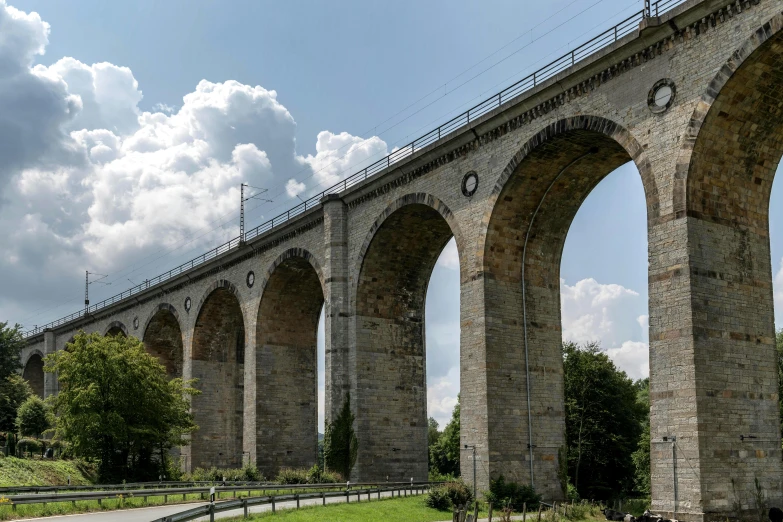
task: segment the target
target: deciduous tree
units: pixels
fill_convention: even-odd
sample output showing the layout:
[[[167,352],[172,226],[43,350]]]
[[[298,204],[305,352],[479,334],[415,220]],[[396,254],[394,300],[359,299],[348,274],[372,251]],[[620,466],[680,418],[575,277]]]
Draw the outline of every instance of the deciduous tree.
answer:
[[[564,360],[566,431],[569,477],[581,498],[606,499],[631,493],[634,483],[634,467],[631,454],[637,449],[642,430],[641,423],[646,413],[637,401],[637,392],[631,379],[623,372],[617,369],[609,357],[594,343],[579,347],[573,343],[565,343],[564,348]]]
[[[47,356],[45,360],[45,371],[58,373],[61,392],[52,399],[53,410],[57,417],[55,438],[69,442],[75,455],[98,460],[100,480],[140,480],[153,478],[164,472],[170,448],[188,443],[183,437],[197,428],[189,411],[189,396],[199,393],[193,387],[193,382],[167,378],[165,369],[157,359],[146,353],[140,340],[131,336],[108,337],[80,332],[65,349]]]
[[[458,396],[458,401],[453,410],[451,420],[446,426],[436,442],[430,450],[430,459],[435,469],[439,474],[458,476],[460,475],[460,405]]]
[[[43,400],[36,396],[31,394],[18,409],[16,422],[16,426],[21,436],[40,438],[46,430],[50,428],[50,415],[47,407]]]

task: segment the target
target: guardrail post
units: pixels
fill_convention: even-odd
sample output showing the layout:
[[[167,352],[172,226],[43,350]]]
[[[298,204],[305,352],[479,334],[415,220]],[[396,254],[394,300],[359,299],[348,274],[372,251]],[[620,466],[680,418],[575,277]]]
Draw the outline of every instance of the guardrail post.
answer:
[[[210,522],[214,522],[214,518],[215,510],[214,504],[210,503],[209,509],[210,521]]]
[[[346,495],[346,503],[350,503],[350,497],[349,492],[347,489],[345,493]]]
[[[326,504],[325,499],[325,492],[322,491],[321,494],[322,501],[322,505],[324,505]]]
[[[244,516],[245,519],[249,518],[248,517],[248,506],[247,499],[243,499],[242,501]]]
[[[298,492],[296,495],[295,493],[296,505],[296,509],[299,509],[300,507],[300,500]]]
[[[276,511],[275,506],[275,497],[274,494],[271,498],[272,511],[273,515]]]

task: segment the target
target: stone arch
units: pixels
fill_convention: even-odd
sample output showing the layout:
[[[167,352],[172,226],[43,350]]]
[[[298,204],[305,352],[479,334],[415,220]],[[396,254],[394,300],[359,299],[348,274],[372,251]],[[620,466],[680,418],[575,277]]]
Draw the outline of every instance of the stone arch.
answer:
[[[735,51],[709,84],[694,112],[677,161],[674,208],[684,230],[682,256],[687,262],[673,280],[671,293],[679,292],[690,304],[676,337],[664,346],[689,361],[688,390],[678,389],[679,395],[692,394],[700,399],[691,411],[697,411],[700,429],[689,429],[692,416],[687,412],[670,413],[681,406],[673,397],[652,404],[651,433],[652,437],[678,429],[686,451],[700,451],[699,483],[711,485],[698,498],[702,512],[718,513],[727,511],[724,498],[731,498],[734,488],[751,490],[756,486],[771,492],[770,503],[779,502],[781,473],[778,389],[769,224],[770,194],[783,152],[783,14],[778,14],[760,27]],[[750,434],[758,442],[744,445],[738,459],[713,449]],[[651,460],[653,478],[669,475],[672,466],[665,459]],[[657,387],[652,379],[650,393],[652,398],[680,384],[671,378]],[[662,498],[667,491],[668,482],[652,480],[653,498]],[[651,374],[663,373],[671,367],[651,359]],[[731,466],[730,480],[721,470]],[[744,503],[742,509],[753,508]]]
[[[440,214],[449,226],[455,239],[460,260],[462,261],[464,250],[463,245],[464,241],[458,222],[452,212],[444,202],[432,195],[425,193],[410,193],[399,198],[385,208],[373,222],[359,250],[356,262],[356,274],[360,271],[361,267],[371,243],[379,229],[392,213],[403,207],[416,204],[428,206]],[[358,280],[354,280],[351,295],[355,297]],[[462,275],[464,269],[461,261],[460,270]]]
[[[127,328],[122,322],[118,321],[113,321],[104,329],[104,336],[111,336],[122,335],[127,337],[128,333]]]
[[[318,324],[325,297],[322,270],[315,256],[305,249],[293,248],[285,251],[270,264],[261,283],[261,293],[256,322],[256,463],[260,471],[267,476],[274,476],[281,467],[312,467],[317,461],[318,406],[317,339]]]
[[[159,359],[166,369],[167,374],[171,378],[182,377],[182,373],[184,361],[183,336],[178,312],[173,306],[167,303],[161,303],[149,315],[145,321],[142,333],[142,340],[147,352]]]
[[[440,200],[429,194],[411,193],[396,200],[381,213],[370,228],[360,249],[355,264],[351,293],[355,315],[353,319],[355,367],[355,374],[351,384],[358,432],[362,437],[355,471],[361,480],[385,480],[386,476],[424,480],[427,476],[427,433],[425,303],[428,285],[435,263],[449,240],[455,236],[460,257],[464,251],[462,235],[451,210]]]
[[[44,380],[43,360],[44,354],[39,350],[33,350],[24,362],[23,371],[23,378],[28,381],[34,393],[41,398],[44,398],[44,389],[45,391]]]
[[[191,403],[195,422],[200,428],[191,437],[191,467],[241,467],[243,462],[244,372],[244,357],[246,340],[245,321],[239,293],[234,285],[225,280],[218,280],[209,287],[200,301],[193,330],[191,359],[192,377],[199,380],[195,386],[203,392],[193,397]]]
[[[737,72],[758,49],[771,40],[771,46],[779,46],[780,36],[779,32],[783,26],[783,13],[775,16],[753,33],[740,48],[735,51],[712,80],[701,97],[692,115],[683,138],[676,165],[674,177],[673,210],[675,219],[683,217],[690,214],[692,201],[695,195],[689,189],[689,174],[691,170],[694,150],[701,131],[716,101],[728,82],[734,78]]]
[[[611,172],[632,160],[637,168],[645,191],[648,223],[659,218],[659,200],[651,166],[642,146],[629,131],[613,121],[597,116],[577,116],[558,121],[545,127],[527,141],[509,162],[492,191],[479,242],[478,265],[483,295],[484,375],[469,372],[463,376],[462,427],[467,432],[489,426],[485,443],[490,477],[494,478],[501,474],[526,483],[533,482],[537,492],[554,499],[562,497],[558,473],[559,448],[565,444],[565,424],[560,297],[560,264],[567,233],[578,210],[593,188]],[[472,390],[486,389],[486,398]]]
[[[511,159],[507,164],[487,200],[487,208],[482,223],[489,224],[501,193],[522,162],[535,150],[553,140],[573,132],[590,132],[605,136],[617,143],[627,152],[629,162],[633,161],[640,174],[644,189],[647,206],[648,221],[653,222],[660,218],[660,203],[658,190],[651,164],[642,146],[627,129],[615,122],[600,116],[586,115],[565,118],[546,126],[529,139]],[[480,234],[477,267],[482,273],[486,270],[484,259],[488,227],[482,227]]]

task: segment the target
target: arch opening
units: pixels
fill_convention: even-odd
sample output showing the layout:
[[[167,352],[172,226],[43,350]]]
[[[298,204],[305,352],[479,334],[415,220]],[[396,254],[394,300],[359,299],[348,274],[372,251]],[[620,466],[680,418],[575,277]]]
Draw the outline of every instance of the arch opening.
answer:
[[[318,326],[324,302],[324,295],[318,272],[304,257],[288,257],[276,266],[268,276],[259,307],[256,332],[256,462],[259,470],[267,476],[274,476],[281,467],[311,467],[316,463],[318,452],[318,371],[317,354]]]
[[[44,365],[42,357],[40,353],[35,353],[28,358],[23,371],[23,377],[30,385],[34,393],[41,398],[44,398]]]
[[[195,323],[192,347],[192,377],[198,379],[196,387],[203,392],[192,398],[192,410],[195,422],[200,428],[191,436],[191,467],[241,467],[243,462],[244,370],[245,327],[242,311],[237,296],[229,289],[222,285],[212,291],[203,303]]]
[[[121,323],[117,321],[113,321],[109,326],[106,331],[105,336],[108,337],[112,337],[120,335],[123,336],[127,336],[127,328]]]
[[[563,497],[559,474],[561,451],[566,442],[562,345],[561,288],[560,271],[565,240],[572,222],[583,202],[601,180],[622,165],[632,161],[646,166],[646,160],[640,156],[638,145],[628,133],[611,122],[592,117],[553,124],[531,140],[509,167],[509,175],[494,189],[497,196],[489,220],[483,252],[486,352],[488,421],[488,466],[491,479],[503,474],[506,478],[534,485],[538,493],[550,498]],[[644,174],[640,171],[647,197],[652,193]],[[653,208],[648,198],[646,207]]]
[[[428,472],[428,431],[425,332],[425,306],[428,287],[435,263],[454,234],[442,211],[422,202],[411,202],[390,213],[375,231],[362,257],[355,294],[356,324],[356,375],[353,383],[357,429],[361,436],[356,471],[361,480],[411,480],[425,480]]]
[[[183,363],[183,343],[182,334],[178,319],[170,309],[162,308],[157,311],[150,320],[143,335],[143,343],[146,351],[158,359],[165,368],[169,378],[177,378],[182,377]]]

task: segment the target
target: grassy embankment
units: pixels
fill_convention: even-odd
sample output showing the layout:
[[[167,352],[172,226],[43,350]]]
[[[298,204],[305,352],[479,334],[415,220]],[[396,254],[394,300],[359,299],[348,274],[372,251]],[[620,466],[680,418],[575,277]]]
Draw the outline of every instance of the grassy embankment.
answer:
[[[86,485],[93,484],[95,479],[95,468],[80,461],[65,460],[47,461],[31,459],[22,459],[11,457],[0,458],[0,486],[4,487],[15,486],[40,485],[66,485],[69,476],[73,485]]]

